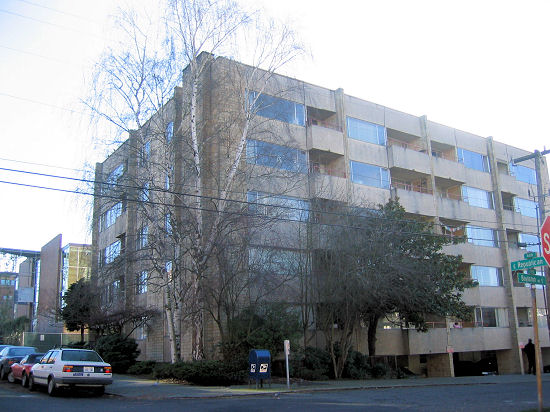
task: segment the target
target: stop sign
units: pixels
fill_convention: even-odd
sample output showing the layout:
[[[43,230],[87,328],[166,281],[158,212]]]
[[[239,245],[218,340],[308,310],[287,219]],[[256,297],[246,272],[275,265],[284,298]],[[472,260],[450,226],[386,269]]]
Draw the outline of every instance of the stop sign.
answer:
[[[545,260],[548,265],[550,265],[550,216],[547,216],[545,219],[540,231],[542,246],[542,253]]]

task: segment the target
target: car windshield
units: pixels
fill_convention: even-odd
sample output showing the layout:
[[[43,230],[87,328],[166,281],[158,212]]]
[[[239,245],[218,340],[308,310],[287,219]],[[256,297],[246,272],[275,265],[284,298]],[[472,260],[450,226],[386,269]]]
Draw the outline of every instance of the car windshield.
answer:
[[[34,353],[35,349],[34,348],[24,347],[12,347],[7,354],[9,356],[22,356],[26,355],[30,353]]]
[[[33,354],[28,356],[26,360],[26,363],[36,363],[41,359],[44,354],[45,353],[39,353],[37,354]]]
[[[62,353],[61,360],[66,361],[82,361],[101,362],[103,361],[96,352],[92,351],[78,350],[71,350],[69,351],[63,351]]]

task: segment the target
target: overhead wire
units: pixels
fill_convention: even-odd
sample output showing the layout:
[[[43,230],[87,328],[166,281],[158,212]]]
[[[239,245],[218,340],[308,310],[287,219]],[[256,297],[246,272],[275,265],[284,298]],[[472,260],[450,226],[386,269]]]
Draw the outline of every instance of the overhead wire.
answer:
[[[253,202],[243,200],[229,199],[224,199],[214,196],[200,195],[184,192],[177,192],[167,189],[153,188],[146,189],[150,191],[180,196],[200,198],[213,201],[218,200],[224,200],[231,203],[243,206],[259,206],[296,212],[311,213],[320,213],[342,217],[359,217],[377,219],[393,220],[392,219],[373,216],[362,216],[349,213],[333,212],[283,205]],[[138,191],[143,191],[145,187],[118,183],[112,183],[101,181],[42,173],[0,167],[1,170],[50,178],[66,180],[97,185],[106,185],[112,188],[130,189]],[[61,189],[52,187],[35,185],[6,181],[0,181],[0,183],[7,184],[11,184],[33,188],[44,189],[84,195],[93,196],[95,194],[79,190]],[[158,202],[149,200],[145,201],[138,199],[126,199],[127,201],[136,202],[144,202],[150,205],[173,207],[179,206],[172,203]],[[116,196],[108,195],[102,193],[95,196],[112,199],[117,200],[121,200],[120,195]],[[187,205],[184,207],[199,210],[203,210],[207,212],[219,212],[215,209],[201,208],[195,208]],[[404,223],[418,223],[418,221],[407,219],[401,219],[400,222]],[[451,225],[440,223],[431,223],[442,227],[447,228]],[[488,239],[476,238],[469,238],[473,240],[488,241]],[[242,214],[242,212],[231,211],[230,213]],[[256,214],[250,214],[246,213],[247,216],[256,216]],[[294,221],[296,219],[283,219],[281,220]],[[467,223],[460,225],[457,227],[465,227]],[[244,196],[247,194],[243,192],[237,192]],[[493,223],[486,221],[480,221],[486,223]],[[493,230],[500,230],[498,229],[486,228]],[[450,234],[445,236],[453,237]]]

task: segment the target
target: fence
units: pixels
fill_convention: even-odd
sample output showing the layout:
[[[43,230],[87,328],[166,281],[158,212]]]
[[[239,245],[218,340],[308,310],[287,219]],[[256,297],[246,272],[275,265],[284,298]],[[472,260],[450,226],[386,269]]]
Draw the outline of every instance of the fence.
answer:
[[[65,333],[50,333],[28,332],[24,332],[23,337],[23,346],[32,346],[37,348],[39,352],[45,352],[52,348],[57,347],[64,346],[81,341],[81,337],[80,333],[75,334]],[[84,334],[84,340],[88,342],[88,335]]]

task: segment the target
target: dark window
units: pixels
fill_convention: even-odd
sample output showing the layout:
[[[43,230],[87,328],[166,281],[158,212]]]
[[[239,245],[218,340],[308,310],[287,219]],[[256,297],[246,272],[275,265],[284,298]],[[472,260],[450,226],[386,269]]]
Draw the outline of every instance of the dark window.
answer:
[[[305,109],[304,105],[280,98],[259,93],[251,90],[248,94],[249,104],[251,110],[260,116],[302,126],[305,126]]]

